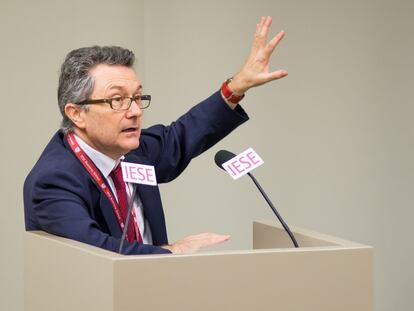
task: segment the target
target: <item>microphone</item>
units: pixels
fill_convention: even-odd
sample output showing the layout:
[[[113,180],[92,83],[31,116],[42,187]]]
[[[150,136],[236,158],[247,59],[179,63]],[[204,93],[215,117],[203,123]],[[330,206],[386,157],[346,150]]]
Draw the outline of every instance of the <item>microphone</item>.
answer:
[[[132,211],[133,204],[136,193],[136,184],[134,183],[132,184],[133,190],[129,204],[128,211],[124,226],[119,249],[119,254],[123,253],[122,252],[123,245],[126,237],[127,230],[130,220],[130,218]],[[139,162],[139,158],[135,155],[134,154],[130,154],[125,157],[124,161],[127,162],[133,163],[137,163]]]
[[[293,234],[288,226],[276,209],[271,201],[257,180],[249,171],[247,174],[252,180],[255,184],[270,207],[280,222],[292,241],[295,248],[298,248],[299,246]],[[216,153],[216,154],[214,159],[216,164],[219,168],[224,170],[223,166],[222,165],[229,160],[236,156],[235,154],[229,151],[225,150],[221,150]]]
[[[219,168],[224,170],[224,168],[222,166],[224,163],[236,156],[235,154],[229,151],[225,150],[221,150],[217,152],[214,159],[216,164]]]

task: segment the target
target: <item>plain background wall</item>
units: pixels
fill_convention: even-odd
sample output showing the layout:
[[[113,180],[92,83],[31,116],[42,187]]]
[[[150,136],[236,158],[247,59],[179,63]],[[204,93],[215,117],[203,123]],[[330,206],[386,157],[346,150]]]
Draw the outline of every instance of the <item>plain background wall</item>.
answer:
[[[97,44],[102,45],[119,45],[128,47],[136,52],[138,63],[137,69],[143,73],[143,26],[144,16],[143,1],[128,0],[114,1],[107,0],[45,1],[0,1],[1,44],[0,55],[2,106],[3,110],[0,126],[2,147],[1,164],[2,179],[1,183],[2,211],[0,231],[2,246],[0,268],[0,310],[23,311],[23,239],[24,223],[22,190],[25,177],[37,159],[52,135],[58,129],[61,117],[57,105],[57,83],[60,66],[68,52],[75,48]]]
[[[23,229],[22,185],[26,175],[59,125],[60,117],[56,102],[56,90],[59,67],[67,52],[74,48],[95,44],[116,44],[135,50],[138,60],[137,69],[147,93],[153,96],[152,106],[145,114],[145,124],[168,123],[219,88],[222,81],[237,72],[248,55],[256,23],[261,15],[271,15],[274,19],[272,35],[283,28],[288,34],[272,58],[272,67],[289,69],[289,77],[249,92],[242,103],[252,119],[210,150],[193,161],[181,177],[172,183],[161,186],[171,241],[199,232],[212,231],[232,234],[231,241],[220,247],[226,249],[251,248],[251,222],[256,219],[273,219],[273,215],[247,178],[234,182],[214,165],[213,158],[216,151],[224,149],[240,152],[251,146],[261,155],[266,164],[254,172],[289,224],[369,244],[375,247],[375,310],[412,310],[414,248],[411,239],[414,174],[414,135],[412,93],[414,6],[411,1],[216,1],[77,1],[1,1],[0,7],[2,118],[1,126],[2,158],[1,211],[0,238],[2,242],[0,273],[0,310],[19,310],[23,309]]]

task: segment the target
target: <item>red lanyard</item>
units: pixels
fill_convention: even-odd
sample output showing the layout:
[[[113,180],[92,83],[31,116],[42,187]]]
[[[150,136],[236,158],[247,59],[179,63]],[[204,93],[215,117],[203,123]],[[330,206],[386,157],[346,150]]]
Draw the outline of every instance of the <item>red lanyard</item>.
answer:
[[[71,148],[75,155],[85,168],[96,183],[107,197],[111,203],[113,207],[118,221],[122,230],[124,230],[124,222],[122,219],[119,207],[117,202],[112,192],[107,186],[104,181],[99,171],[94,164],[81,148],[75,138],[72,132],[66,135],[67,140]],[[139,233],[139,229],[137,228],[137,224],[134,211],[132,214],[134,226],[136,233]],[[128,238],[127,234],[127,240],[131,243],[133,239]],[[139,238],[140,233],[135,235]]]

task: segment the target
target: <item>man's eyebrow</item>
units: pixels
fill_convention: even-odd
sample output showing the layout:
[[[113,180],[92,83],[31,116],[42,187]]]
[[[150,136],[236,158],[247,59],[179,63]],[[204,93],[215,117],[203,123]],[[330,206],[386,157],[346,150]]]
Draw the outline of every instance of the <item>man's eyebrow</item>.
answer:
[[[117,85],[113,85],[111,86],[110,86],[108,90],[118,89],[119,90],[124,90],[125,88],[125,87]],[[138,92],[142,90],[143,88],[142,84],[141,86],[140,84],[135,91],[136,92]]]

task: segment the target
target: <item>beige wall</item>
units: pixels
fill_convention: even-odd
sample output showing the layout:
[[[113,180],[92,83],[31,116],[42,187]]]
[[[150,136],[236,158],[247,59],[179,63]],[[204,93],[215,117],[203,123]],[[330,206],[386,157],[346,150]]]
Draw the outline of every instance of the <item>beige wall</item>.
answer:
[[[272,219],[272,214],[247,178],[234,182],[214,166],[213,155],[223,147],[237,153],[252,145],[266,163],[254,173],[289,223],[372,245],[375,249],[375,280],[376,310],[412,310],[413,251],[410,226],[412,217],[414,174],[414,135],[412,93],[414,8],[411,1],[162,1],[77,1],[2,1],[0,7],[2,115],[1,130],[2,151],[1,170],[3,174],[1,195],[3,199],[0,235],[3,247],[0,270],[0,310],[22,310],[22,233],[23,229],[22,184],[25,176],[58,126],[60,118],[55,97],[59,65],[68,51],[76,47],[95,44],[117,44],[133,49],[139,58],[138,70],[147,92],[153,95],[153,104],[146,116],[146,124],[168,123],[219,87],[221,81],[237,72],[247,55],[256,21],[263,14],[274,16],[273,33],[283,28],[288,34],[273,59],[272,68],[287,68],[290,74],[287,79],[250,91],[243,103],[252,120],[195,161],[178,180],[162,187],[170,239],[175,240],[189,234],[206,231],[229,232],[233,238],[224,248],[233,249],[250,247],[251,222],[255,219]]]
[[[0,54],[2,107],[1,130],[2,153],[0,162],[2,175],[1,190],[2,203],[1,208],[2,213],[0,229],[0,237],[2,244],[0,271],[0,310],[23,310],[23,233],[24,228],[22,191],[23,181],[48,141],[60,124],[60,114],[57,107],[56,93],[59,68],[66,54],[74,48],[96,44],[107,45],[111,44],[126,46],[135,51],[142,62],[143,22],[143,1],[127,0],[117,1],[118,5],[109,0],[43,1],[1,1],[0,3],[0,23],[1,45]],[[116,9],[119,4],[121,11]]]

